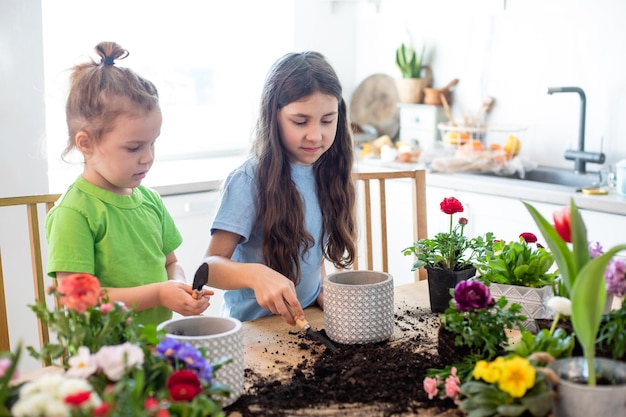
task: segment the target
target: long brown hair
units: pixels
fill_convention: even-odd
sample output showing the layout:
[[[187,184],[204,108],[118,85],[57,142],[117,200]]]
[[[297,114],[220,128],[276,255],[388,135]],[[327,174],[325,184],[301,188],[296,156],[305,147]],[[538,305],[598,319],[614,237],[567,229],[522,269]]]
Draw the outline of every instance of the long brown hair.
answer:
[[[137,115],[158,108],[158,92],[153,83],[127,68],[115,66],[115,61],[126,58],[130,53],[115,42],[100,42],[95,48],[96,53],[100,56],[100,63],[94,60],[73,66],[70,80],[70,89],[66,104],[66,117],[69,134],[68,144],[61,156],[65,157],[75,146],[74,139],[77,133],[82,130],[88,132],[94,141],[98,141],[104,134],[113,129],[115,120],[122,115]]]
[[[355,201],[355,188],[351,177],[353,161],[353,139],[347,116],[347,107],[342,95],[342,88],[335,71],[322,54],[312,51],[299,53],[289,53],[278,60],[269,71],[261,96],[260,113],[256,127],[253,152],[258,160],[256,175],[258,190],[258,203],[257,214],[263,228],[263,257],[268,266],[298,283],[301,275],[299,257],[300,251],[309,251],[316,239],[324,243],[323,256],[339,268],[345,268],[353,263],[356,250]],[[287,155],[283,147],[278,128],[278,113],[280,108],[317,92],[334,96],[339,102],[337,131],[333,145],[314,164],[316,191],[322,214],[322,236],[312,237],[305,228],[303,202],[291,178],[291,169]]]

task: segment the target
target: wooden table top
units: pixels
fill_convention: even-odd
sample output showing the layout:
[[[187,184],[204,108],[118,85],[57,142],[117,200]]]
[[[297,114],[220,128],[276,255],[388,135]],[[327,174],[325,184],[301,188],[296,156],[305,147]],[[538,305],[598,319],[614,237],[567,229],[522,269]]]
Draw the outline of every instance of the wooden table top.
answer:
[[[285,323],[280,317],[272,316],[243,323],[243,335],[245,350],[245,367],[250,369],[253,373],[269,380],[288,381],[297,365],[320,354],[315,349],[309,350],[302,348],[302,331]],[[394,287],[394,312],[400,316],[404,311],[418,307],[429,308],[428,284],[426,280]],[[287,415],[292,416],[381,416],[385,413],[376,405],[356,404],[333,404],[323,409],[286,410]],[[324,313],[319,307],[308,307],[304,312],[313,330],[322,330],[324,326]],[[389,343],[397,343],[415,336],[404,327],[396,325]],[[417,415],[425,417],[459,416],[457,409],[445,412],[422,409]],[[249,389],[251,382],[246,378],[244,392]],[[436,335],[432,335],[434,345],[423,348],[436,348]],[[229,417],[240,417],[240,412],[230,412]],[[263,410],[258,410],[258,415],[263,415]],[[408,413],[402,416],[416,415]]]
[[[281,364],[294,365],[302,360],[303,351],[299,346],[300,340],[299,329],[288,325],[278,316],[271,316],[243,323],[243,335],[245,350],[244,366],[269,377]],[[416,307],[429,307],[428,285],[426,280],[395,287],[394,292],[394,303],[396,309],[408,305]],[[314,330],[320,330],[324,328],[324,313],[319,307],[310,307],[305,310],[306,318]],[[391,339],[396,340],[400,337],[405,337],[396,329]],[[280,343],[280,354],[278,359],[274,348]]]

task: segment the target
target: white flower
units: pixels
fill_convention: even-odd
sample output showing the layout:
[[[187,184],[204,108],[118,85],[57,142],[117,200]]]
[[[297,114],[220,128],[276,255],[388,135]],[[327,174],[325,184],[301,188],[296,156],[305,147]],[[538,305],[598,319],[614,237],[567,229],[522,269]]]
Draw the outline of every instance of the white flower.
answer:
[[[73,376],[82,378],[86,378],[94,374],[97,370],[97,362],[95,357],[90,354],[89,348],[83,346],[79,347],[77,355],[72,357],[67,361],[71,368],[65,373],[69,376]]]
[[[559,314],[566,316],[571,316],[572,306],[571,300],[567,298],[559,296],[552,296],[547,302],[547,306],[553,311]]]
[[[71,406],[67,405],[64,400],[69,395],[87,391],[91,393],[89,399],[81,405],[81,409],[93,409],[101,404],[101,400],[87,381],[83,379],[79,378],[68,377],[62,374],[52,374],[42,376],[38,380],[27,383],[20,389],[18,401],[14,405],[11,410],[13,417],[37,417],[41,416],[52,417],[69,417],[71,414]]]
[[[127,369],[142,366],[144,359],[144,351],[138,346],[127,342],[123,344],[111,346],[105,346],[100,349],[96,355],[98,366],[106,375],[111,381],[117,381],[121,379]]]

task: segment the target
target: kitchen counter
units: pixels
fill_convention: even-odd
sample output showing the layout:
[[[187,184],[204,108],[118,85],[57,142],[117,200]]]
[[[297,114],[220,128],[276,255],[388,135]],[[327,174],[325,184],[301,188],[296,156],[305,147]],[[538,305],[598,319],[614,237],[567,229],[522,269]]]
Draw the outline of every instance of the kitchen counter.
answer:
[[[586,195],[578,192],[572,187],[507,178],[465,173],[439,173],[428,171],[426,178],[427,186],[432,187],[447,188],[475,193],[520,199],[521,200],[548,203],[566,206],[572,196],[579,208],[600,212],[622,215],[626,215],[626,197],[613,191],[607,195]],[[168,195],[185,194],[216,190],[229,172],[244,161],[242,156],[235,156],[213,159],[196,159],[181,161],[165,161],[156,163],[144,184],[155,189],[164,196]],[[378,159],[366,159],[355,161],[355,169],[359,171],[388,170],[405,170],[422,169],[425,165],[418,163],[382,162]]]
[[[567,205],[572,197],[579,208],[600,212],[622,215],[626,215],[626,197],[612,191],[607,195],[588,195],[577,192],[573,187],[508,178],[466,173],[439,173],[428,171],[426,177],[427,186],[434,187],[447,188],[475,193],[520,199],[526,201],[531,201],[563,205]],[[368,171],[380,169],[391,170],[404,170],[423,169],[424,165],[417,163],[383,162],[376,159],[362,159],[356,162],[357,169],[361,171]]]

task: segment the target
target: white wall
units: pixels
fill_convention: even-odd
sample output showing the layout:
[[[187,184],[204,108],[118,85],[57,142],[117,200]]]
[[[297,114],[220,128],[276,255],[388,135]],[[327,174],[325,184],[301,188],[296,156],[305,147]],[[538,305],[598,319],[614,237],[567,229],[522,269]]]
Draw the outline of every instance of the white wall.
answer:
[[[0,92],[0,197],[44,193],[48,191],[47,161],[45,151],[45,118],[42,46],[41,9],[39,1],[1,0],[0,5]],[[9,312],[8,316],[11,326],[11,343],[16,344],[21,338],[25,345],[38,345],[35,314],[26,306],[34,302],[27,237],[26,212],[15,208],[0,209],[0,237],[6,294]],[[24,352],[24,364],[37,366],[35,361],[30,362],[28,353]]]
[[[626,81],[622,75],[626,60],[621,52],[626,34],[626,3],[621,0],[437,0],[381,0],[378,8],[371,0],[350,5],[358,16],[354,45],[341,45],[342,49],[355,57],[353,74],[357,82],[374,73],[385,73],[395,77],[400,75],[394,63],[395,48],[406,38],[405,30],[409,28],[417,42],[424,41],[427,47],[427,63],[433,67],[434,87],[441,88],[454,78],[460,80],[454,94],[453,114],[457,120],[465,113],[475,114],[486,97],[490,95],[497,99],[489,122],[521,124],[529,127],[522,139],[522,155],[545,165],[573,168],[573,162],[564,160],[563,151],[577,146],[580,100],[574,93],[547,95],[546,86],[580,86],[587,95],[586,150],[600,151],[602,136],[608,164],[626,158],[626,121],[621,116],[626,113]],[[589,170],[598,170],[600,166],[591,164]]]

